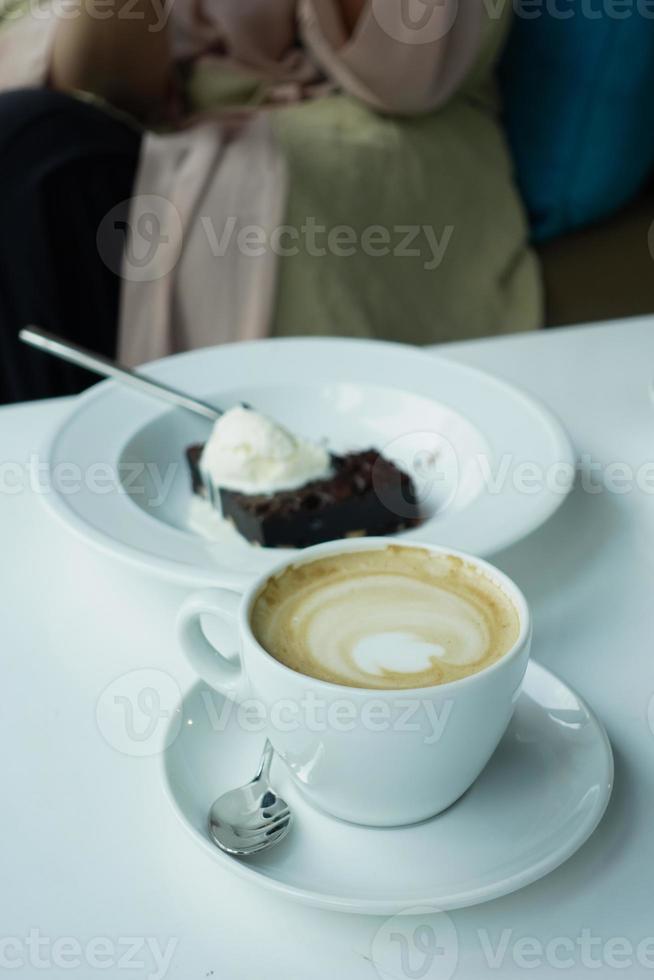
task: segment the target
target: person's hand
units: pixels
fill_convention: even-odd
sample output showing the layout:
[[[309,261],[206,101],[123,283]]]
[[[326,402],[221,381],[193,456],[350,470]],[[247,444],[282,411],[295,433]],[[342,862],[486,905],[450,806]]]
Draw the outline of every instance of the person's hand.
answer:
[[[368,0],[336,0],[337,5],[340,9],[344,26],[349,36],[353,33]]]
[[[160,11],[151,0],[116,0],[110,10],[103,4],[101,18],[92,3],[79,5],[77,16],[61,20],[56,33],[51,66],[50,83],[53,88],[65,91],[81,90],[98,95],[117,107],[145,119],[157,115],[166,100],[172,75],[172,66],[163,0]]]

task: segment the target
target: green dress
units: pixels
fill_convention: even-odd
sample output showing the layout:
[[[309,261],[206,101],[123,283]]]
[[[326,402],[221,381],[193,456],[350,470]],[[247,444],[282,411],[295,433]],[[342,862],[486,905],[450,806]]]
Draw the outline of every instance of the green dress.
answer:
[[[275,117],[275,129],[285,149],[291,175],[287,223],[299,229],[311,218],[317,225],[353,227],[355,234],[341,237],[345,245],[317,256],[315,243],[300,239],[300,253],[280,259],[274,335],[325,334],[365,337],[424,344],[530,330],[542,323],[542,295],[537,261],[529,247],[526,217],[513,181],[512,166],[500,120],[499,102],[493,80],[493,66],[506,29],[506,21],[489,21],[483,52],[463,89],[441,109],[429,115],[412,119],[381,116],[343,95],[281,110]],[[374,256],[360,244],[368,226],[380,226],[386,232],[363,240],[378,242]],[[359,246],[348,249],[347,242],[355,236]]]
[[[276,336],[311,335],[357,336],[425,344],[531,330],[543,324],[542,293],[538,262],[529,246],[526,216],[513,180],[513,169],[501,121],[501,109],[493,71],[507,32],[511,9],[505,4],[502,16],[486,16],[484,41],[475,65],[461,90],[438,111],[412,118],[379,114],[347,95],[333,95],[270,110],[273,127],[286,157],[290,177],[285,230],[281,236],[275,309],[271,333]],[[200,63],[187,81],[188,102],[197,110],[228,104],[255,105],[265,97],[262,84],[243,74],[216,74]]]

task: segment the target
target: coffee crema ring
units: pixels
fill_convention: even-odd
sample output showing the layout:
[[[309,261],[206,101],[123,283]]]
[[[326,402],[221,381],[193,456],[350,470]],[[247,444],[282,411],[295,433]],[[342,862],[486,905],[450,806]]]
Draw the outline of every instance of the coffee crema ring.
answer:
[[[485,669],[508,652],[518,639],[520,628],[519,615],[511,599],[486,575],[457,557],[394,545],[386,548],[348,552],[290,566],[267,581],[254,603],[250,620],[256,640],[278,661],[305,675],[350,687],[381,689],[410,689],[445,684]]]

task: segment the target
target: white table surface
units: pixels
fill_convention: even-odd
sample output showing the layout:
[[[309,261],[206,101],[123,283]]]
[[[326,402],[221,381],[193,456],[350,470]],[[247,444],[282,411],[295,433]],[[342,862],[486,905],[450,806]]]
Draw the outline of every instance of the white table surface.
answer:
[[[372,942],[383,920],[329,913],[294,905],[233,876],[206,857],[182,828],[163,795],[156,758],[123,754],[103,737],[96,722],[96,704],[110,681],[141,667],[169,673],[184,690],[194,680],[175,648],[172,626],[181,592],[98,554],[53,521],[41,499],[26,487],[11,493],[6,481],[0,496],[2,688],[0,847],[0,974],[12,964],[14,977],[160,977],[144,939],[175,946],[167,977],[286,980],[377,978]],[[556,671],[582,693],[606,724],[616,757],[616,785],[607,816],[589,843],[562,868],[519,893],[478,907],[451,913],[458,954],[456,977],[522,976],[529,962],[531,976],[650,976],[654,961],[654,837],[654,735],[648,723],[648,707],[654,692],[654,493],[639,489],[618,493],[613,486],[592,494],[579,487],[547,526],[494,560],[522,585],[535,610],[535,657]],[[440,353],[494,372],[543,398],[563,418],[580,454],[589,454],[595,464],[624,463],[635,469],[654,459],[654,412],[647,389],[654,372],[654,319],[637,320],[450,346]],[[54,401],[0,410],[0,464],[12,480],[70,404]],[[451,963],[426,965],[420,957],[394,971],[397,979],[451,977]],[[500,968],[487,962],[487,943],[506,949]],[[127,937],[136,939],[138,968],[128,968]],[[411,943],[413,919],[401,926]],[[622,471],[604,471],[615,484]],[[103,936],[109,945],[88,945]]]

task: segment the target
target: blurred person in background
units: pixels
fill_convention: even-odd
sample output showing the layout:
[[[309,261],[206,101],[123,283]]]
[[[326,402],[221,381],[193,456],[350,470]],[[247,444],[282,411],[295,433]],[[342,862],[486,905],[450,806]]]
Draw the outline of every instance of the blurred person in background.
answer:
[[[76,392],[94,379],[22,346],[16,338],[20,327],[30,322],[132,365],[189,348],[258,337],[308,334],[358,336],[423,344],[536,328],[543,320],[540,280],[501,125],[493,71],[506,34],[510,6],[491,18],[481,0],[399,3],[395,0],[175,0],[168,10],[153,0],[118,0],[114,6],[68,0],[51,11],[34,0],[0,0],[0,161],[3,231],[0,253],[0,402]]]

